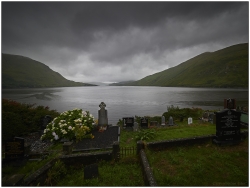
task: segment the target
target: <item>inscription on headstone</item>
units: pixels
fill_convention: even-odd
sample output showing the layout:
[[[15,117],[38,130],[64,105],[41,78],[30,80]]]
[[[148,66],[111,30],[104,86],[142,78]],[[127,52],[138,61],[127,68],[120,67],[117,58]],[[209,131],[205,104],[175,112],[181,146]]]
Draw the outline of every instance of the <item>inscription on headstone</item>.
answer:
[[[140,123],[142,129],[147,129],[148,127],[148,119],[146,118],[141,118]]]
[[[13,140],[13,141],[6,142],[5,149],[5,158],[8,159],[24,157],[24,139],[19,137],[15,137]]]
[[[100,106],[99,104],[100,110],[98,112],[98,125],[103,126],[105,125],[106,127],[108,124],[108,113],[106,109],[105,110],[106,104],[103,102],[101,102]]]
[[[216,141],[221,142],[233,141],[237,141],[241,140],[240,133],[240,119],[241,113],[234,110],[232,110],[228,109],[220,112],[216,112]]]

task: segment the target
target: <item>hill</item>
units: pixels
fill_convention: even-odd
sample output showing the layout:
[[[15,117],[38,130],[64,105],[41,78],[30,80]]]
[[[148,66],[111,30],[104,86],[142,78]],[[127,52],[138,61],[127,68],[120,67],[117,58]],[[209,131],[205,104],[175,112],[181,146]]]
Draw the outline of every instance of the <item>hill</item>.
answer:
[[[235,88],[248,88],[248,43],[243,43],[245,44],[240,44],[231,46],[214,52],[207,52],[199,55],[176,66],[155,74],[146,77],[140,80],[130,83],[125,85],[142,86],[156,86],[179,87],[217,87],[226,88],[230,87]]]
[[[2,88],[26,88],[49,87],[61,87],[84,86],[93,86],[92,84],[88,84],[84,83],[71,81],[66,79],[60,73],[56,72],[51,69],[46,65],[40,62],[30,59],[30,58],[17,55],[6,54],[2,54]]]

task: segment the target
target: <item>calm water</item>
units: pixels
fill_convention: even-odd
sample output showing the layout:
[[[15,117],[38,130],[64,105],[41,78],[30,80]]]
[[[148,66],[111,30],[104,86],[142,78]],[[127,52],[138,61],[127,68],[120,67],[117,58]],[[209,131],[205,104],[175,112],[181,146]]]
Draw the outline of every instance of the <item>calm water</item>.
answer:
[[[223,99],[232,98],[236,98],[236,106],[248,106],[248,89],[225,89],[203,88],[186,88],[164,87],[144,87],[122,86],[99,86],[95,87],[76,87],[54,88],[22,89],[2,89],[2,98],[11,99],[20,102],[48,106],[52,109],[62,112],[68,110],[79,108],[90,111],[97,120],[98,116],[99,105],[102,101],[106,103],[108,112],[109,123],[116,124],[118,120],[123,117],[139,115],[139,116],[150,115],[161,115],[167,111],[167,106],[173,105],[181,108],[188,107],[198,107],[206,110],[213,109],[223,109]]]

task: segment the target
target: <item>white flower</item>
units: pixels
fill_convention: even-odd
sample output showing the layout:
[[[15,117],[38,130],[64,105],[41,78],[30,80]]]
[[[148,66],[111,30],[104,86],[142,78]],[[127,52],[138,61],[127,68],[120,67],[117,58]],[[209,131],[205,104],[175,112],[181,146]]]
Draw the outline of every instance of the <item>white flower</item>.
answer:
[[[54,136],[57,134],[54,132],[51,134]]]
[[[86,116],[87,114],[87,112],[86,111],[82,111],[83,116]]]
[[[55,135],[54,138],[56,140],[60,139],[59,138],[58,135]]]
[[[69,125],[68,129],[72,130],[72,127],[70,126]]]
[[[44,133],[46,133],[46,129],[44,129]]]

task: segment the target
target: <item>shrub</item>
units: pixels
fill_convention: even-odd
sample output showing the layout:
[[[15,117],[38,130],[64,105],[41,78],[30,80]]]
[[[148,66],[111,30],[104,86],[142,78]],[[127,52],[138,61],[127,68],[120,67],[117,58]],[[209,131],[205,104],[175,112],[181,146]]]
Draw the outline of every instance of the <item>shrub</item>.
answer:
[[[82,139],[85,138],[93,138],[93,135],[89,132],[93,129],[94,121],[94,117],[88,111],[84,111],[81,109],[73,109],[75,110],[66,111],[62,113],[57,117],[53,119],[53,121],[49,123],[44,131],[44,133],[41,137],[42,140],[46,139],[50,139],[52,141],[56,141],[61,139],[64,138],[71,140],[76,139],[77,141]]]

